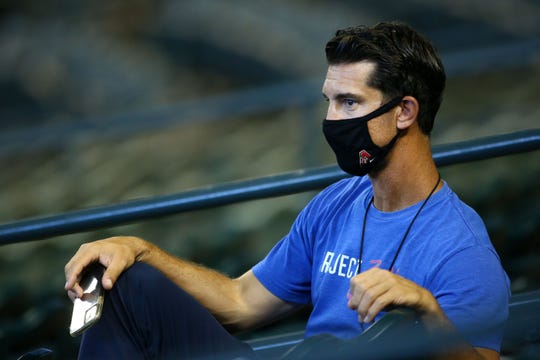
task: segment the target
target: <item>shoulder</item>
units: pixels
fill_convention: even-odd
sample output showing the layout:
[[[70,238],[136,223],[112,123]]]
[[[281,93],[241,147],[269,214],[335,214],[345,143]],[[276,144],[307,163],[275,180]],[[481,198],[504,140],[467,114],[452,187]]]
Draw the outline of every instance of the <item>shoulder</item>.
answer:
[[[476,257],[478,261],[484,261],[493,262],[495,266],[500,266],[498,255],[491,241],[484,223],[478,213],[464,202],[446,185],[433,196],[433,201],[426,206],[425,213],[418,218],[412,233],[416,241],[410,241],[410,249],[415,251],[417,256],[421,257],[431,270],[429,278],[436,276],[440,268],[445,268],[447,263],[456,264],[465,261],[470,261],[472,257]]]
[[[483,269],[494,269],[501,270],[500,259],[492,243],[484,223],[479,214],[471,207],[464,202],[445,183],[445,185],[435,202],[431,204],[431,210],[430,214],[421,226],[424,233],[431,241],[423,242],[423,249],[427,258],[431,258],[432,275],[439,274],[440,269],[453,269],[460,272],[464,271],[468,264],[482,264]]]
[[[460,235],[460,238],[466,242],[463,246],[478,245],[491,247],[491,242],[485,225],[479,214],[470,206],[460,199],[458,195],[446,184],[445,185],[442,202],[443,206],[437,207],[437,216],[439,220],[447,223],[447,227],[452,228],[454,233]]]
[[[486,245],[490,243],[489,237],[484,222],[475,210],[460,199],[457,195],[446,182],[442,189],[433,195],[432,199],[428,202],[423,216],[419,218],[420,226],[427,232],[442,238],[451,237],[451,245],[454,249],[460,246],[466,247],[472,245]]]

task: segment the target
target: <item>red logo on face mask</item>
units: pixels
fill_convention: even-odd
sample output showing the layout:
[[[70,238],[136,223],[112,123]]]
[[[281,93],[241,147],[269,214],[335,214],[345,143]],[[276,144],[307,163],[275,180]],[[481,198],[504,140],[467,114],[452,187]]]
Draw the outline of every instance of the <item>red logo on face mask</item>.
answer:
[[[366,164],[371,161],[372,156],[365,150],[363,150],[359,152],[359,162],[362,166],[362,164]]]

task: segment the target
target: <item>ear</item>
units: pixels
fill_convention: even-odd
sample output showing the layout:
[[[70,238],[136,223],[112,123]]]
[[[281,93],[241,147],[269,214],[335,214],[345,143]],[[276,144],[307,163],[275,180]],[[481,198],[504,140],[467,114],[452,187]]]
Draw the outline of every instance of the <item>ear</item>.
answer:
[[[404,96],[400,105],[401,110],[398,115],[397,120],[397,126],[399,130],[403,130],[410,127],[417,119],[419,108],[418,102],[415,97],[410,96]]]

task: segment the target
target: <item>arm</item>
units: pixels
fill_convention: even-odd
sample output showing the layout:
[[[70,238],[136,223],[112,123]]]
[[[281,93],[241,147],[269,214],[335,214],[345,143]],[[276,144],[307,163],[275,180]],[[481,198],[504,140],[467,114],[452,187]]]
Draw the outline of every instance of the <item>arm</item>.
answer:
[[[82,296],[82,290],[78,283],[82,270],[91,262],[98,261],[107,268],[102,279],[102,283],[105,289],[110,290],[121,273],[128,268],[136,261],[144,262],[154,267],[160,271],[172,281],[189,293],[212,313],[224,325],[233,329],[247,329],[270,321],[296,308],[296,306],[283,301],[272,294],[261,284],[250,270],[238,278],[232,279],[218,272],[194,263],[174,257],[150,243],[135,237],[115,237],[82,245],[79,250],[65,266],[66,282],[65,288],[71,298]]]
[[[372,321],[378,313],[388,306],[401,306],[413,308],[418,311],[427,329],[434,331],[456,331],[452,323],[447,317],[435,298],[428,290],[400,276],[378,268],[373,268],[352,278],[350,288],[350,297],[347,306],[357,312],[359,321],[368,323]],[[448,354],[448,358],[473,359],[499,359],[499,353],[493,350],[482,348],[475,348],[464,342],[463,347]]]

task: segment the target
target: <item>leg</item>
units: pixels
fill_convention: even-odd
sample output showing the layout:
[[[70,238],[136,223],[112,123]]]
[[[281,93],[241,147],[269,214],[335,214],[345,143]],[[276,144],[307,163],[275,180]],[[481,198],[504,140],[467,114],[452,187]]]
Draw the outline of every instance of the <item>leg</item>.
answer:
[[[227,332],[208,311],[189,295],[156,270],[145,264],[137,263],[121,275],[113,289],[106,294],[102,318],[82,336],[79,359],[124,359],[172,358],[177,359],[202,357],[207,358],[232,358],[236,357],[255,358],[254,352],[248,345],[241,342]]]

